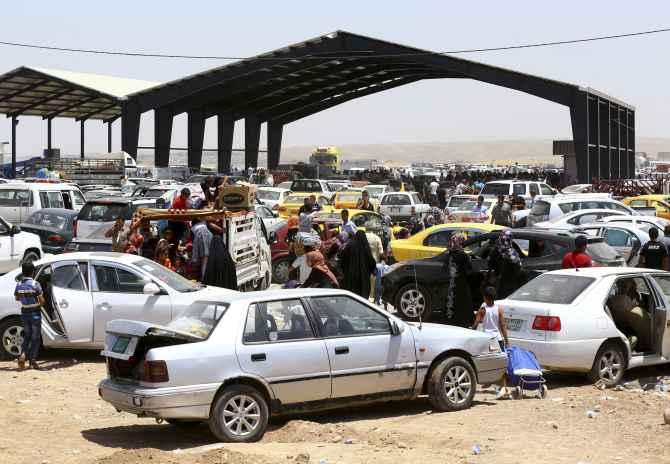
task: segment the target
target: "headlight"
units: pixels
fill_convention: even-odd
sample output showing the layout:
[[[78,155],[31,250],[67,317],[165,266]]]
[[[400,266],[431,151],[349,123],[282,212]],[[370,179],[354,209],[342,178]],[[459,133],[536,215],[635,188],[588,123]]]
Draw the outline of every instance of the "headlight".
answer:
[[[492,338],[491,340],[490,338],[489,348],[489,352],[500,352],[500,345],[497,339],[496,338]]]

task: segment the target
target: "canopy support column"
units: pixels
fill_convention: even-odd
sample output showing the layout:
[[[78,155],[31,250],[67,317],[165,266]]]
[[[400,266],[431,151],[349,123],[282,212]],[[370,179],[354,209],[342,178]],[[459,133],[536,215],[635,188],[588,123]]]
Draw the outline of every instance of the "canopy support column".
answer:
[[[159,108],[154,111],[154,122],[155,128],[154,132],[155,142],[155,166],[160,167],[165,167],[169,166],[170,156],[171,136],[173,124],[173,116],[170,110],[165,108]]]
[[[47,147],[48,157],[52,157],[52,118],[47,118]]]
[[[247,116],[245,119],[245,169],[248,169],[249,167],[256,168],[258,164],[258,158],[260,137],[261,121],[257,116]]]
[[[268,169],[276,169],[279,164],[280,158],[282,140],[283,130],[283,124],[272,121],[269,121],[267,125],[267,165]]]
[[[217,116],[218,130],[218,148],[217,152],[218,164],[217,168],[218,172],[229,174],[231,170],[232,152],[235,122],[230,115],[223,113],[219,113]]]
[[[130,155],[135,159],[137,159],[137,151],[139,136],[141,114],[136,104],[131,104],[130,102],[122,105],[122,125],[121,130],[122,150]]]
[[[112,152],[112,127],[113,121],[108,121],[107,124],[107,152],[110,153]]]
[[[199,110],[193,110],[188,112],[188,126],[187,130],[188,148],[188,166],[191,168],[200,169],[202,164],[202,153],[204,137],[205,119],[203,111]]]
[[[11,133],[12,139],[11,154],[11,168],[12,178],[16,178],[16,153],[17,155],[16,127],[18,124],[18,119],[16,116],[12,116],[11,121]]]
[[[85,119],[80,120],[80,158],[83,160],[85,157]]]

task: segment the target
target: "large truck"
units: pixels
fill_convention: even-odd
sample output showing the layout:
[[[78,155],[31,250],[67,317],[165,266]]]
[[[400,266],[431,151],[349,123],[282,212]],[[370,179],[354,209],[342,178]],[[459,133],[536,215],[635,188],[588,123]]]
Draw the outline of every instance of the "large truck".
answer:
[[[326,147],[317,147],[311,155],[310,158],[310,164],[317,165],[320,167],[320,174],[337,172],[341,172],[342,168],[342,160],[340,152],[338,148],[333,146],[328,146]]]
[[[24,175],[29,176],[39,176],[39,172],[46,169],[50,172],[56,172],[62,180],[75,183],[80,186],[89,185],[107,185],[120,186],[124,178],[136,176],[137,166],[135,159],[125,151],[100,155],[94,155],[84,159],[76,158],[54,158],[38,159],[25,168]]]

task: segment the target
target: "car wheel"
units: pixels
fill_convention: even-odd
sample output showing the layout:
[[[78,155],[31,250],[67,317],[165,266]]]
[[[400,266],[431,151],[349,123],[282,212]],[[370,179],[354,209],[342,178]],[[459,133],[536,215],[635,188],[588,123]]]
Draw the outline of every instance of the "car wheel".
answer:
[[[21,353],[21,349],[23,341],[24,333],[23,325],[21,319],[17,317],[10,317],[1,322],[0,323],[0,337],[1,335],[0,359],[9,360],[17,358]]]
[[[476,378],[474,370],[468,361],[458,356],[453,356],[442,360],[434,369],[429,379],[428,388],[429,399],[434,409],[441,411],[454,411],[466,409],[470,407],[473,401],[476,389]]]
[[[21,264],[29,262],[34,262],[40,259],[37,253],[30,251],[26,252],[21,262]]]
[[[289,274],[290,260],[287,258],[280,258],[273,263],[272,268],[272,276],[273,282],[278,284],[282,284],[286,283],[289,279]]]
[[[234,384],[228,387],[217,397],[210,414],[209,425],[210,429],[216,438],[224,442],[254,442],[260,440],[264,434],[268,424],[269,412],[267,401],[260,392],[251,386]]]
[[[604,344],[597,353],[591,370],[588,376],[589,380],[593,383],[599,383],[609,388],[617,385],[623,377],[626,366],[624,351],[619,344],[610,342]]]
[[[419,319],[428,320],[432,312],[431,301],[430,294],[426,288],[421,285],[417,286],[413,284],[407,284],[400,289],[396,295],[395,304],[395,309],[403,319],[411,321],[418,321]]]

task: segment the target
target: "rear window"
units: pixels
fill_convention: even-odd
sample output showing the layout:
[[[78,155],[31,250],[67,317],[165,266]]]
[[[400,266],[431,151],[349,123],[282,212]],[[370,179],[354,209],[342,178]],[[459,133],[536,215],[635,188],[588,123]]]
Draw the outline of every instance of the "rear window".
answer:
[[[563,203],[559,204],[559,207],[564,214],[580,209],[579,204],[578,202],[572,202],[568,203]]]
[[[589,241],[587,248],[587,253],[594,259],[599,261],[602,260],[613,260],[619,258],[618,252],[609,245],[603,241]]]
[[[288,204],[296,204],[300,203],[301,204],[303,203],[305,198],[309,197],[309,195],[288,195],[284,201],[284,202]]]
[[[26,219],[26,223],[52,228],[59,230],[65,230],[70,223],[69,217],[61,214],[39,210]]]
[[[566,275],[543,274],[537,277],[524,285],[507,298],[514,301],[527,301],[551,304],[570,304],[596,279],[589,277]]]
[[[494,196],[503,195],[509,195],[509,184],[505,183],[499,183],[491,182],[486,184],[480,193],[483,195],[496,195]]]
[[[389,194],[384,196],[381,202],[382,205],[410,205],[411,203],[409,196],[405,194]]]
[[[322,192],[322,187],[320,182],[311,180],[297,180],[292,183],[291,188],[292,191],[301,192]]]
[[[448,203],[448,208],[453,208],[458,207],[464,204],[464,203],[474,201],[467,197],[451,197]]]
[[[280,198],[281,193],[279,191],[257,190],[256,195],[259,199],[264,200],[279,200]]]
[[[149,189],[142,195],[146,198],[157,198],[161,197],[168,192],[168,190],[162,189]]]
[[[550,212],[551,204],[548,202],[540,200],[537,200],[533,206],[529,214],[536,216],[549,216]]]
[[[128,204],[110,203],[100,203],[88,202],[81,210],[78,216],[78,220],[82,221],[103,222],[114,222],[118,217],[122,217],[126,220],[132,220],[132,211]]]
[[[361,197],[362,199],[362,193],[360,192],[351,192],[347,193],[339,193],[337,196],[337,201],[345,202],[358,201]]]

